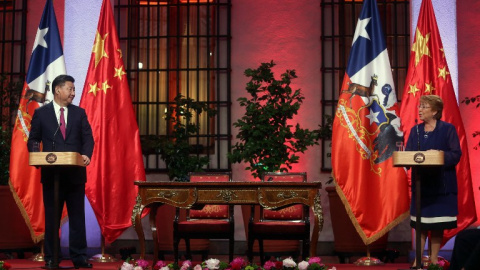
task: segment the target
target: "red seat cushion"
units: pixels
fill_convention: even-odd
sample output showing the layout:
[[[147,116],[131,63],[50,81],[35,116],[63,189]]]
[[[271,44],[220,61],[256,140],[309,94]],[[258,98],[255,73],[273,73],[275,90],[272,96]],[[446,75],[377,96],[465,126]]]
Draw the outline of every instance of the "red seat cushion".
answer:
[[[303,220],[303,205],[299,205],[295,205],[279,210],[273,210],[263,209],[263,219],[270,220]],[[278,182],[303,182],[305,178],[304,175],[298,174],[291,174],[293,175],[287,174],[283,175],[281,174],[275,175],[277,174],[268,174],[264,177],[269,181]]]
[[[189,217],[195,219],[211,219],[215,218],[222,219],[228,218],[229,211],[229,206],[227,205],[206,205],[200,210],[190,210],[190,213]]]
[[[305,234],[305,223],[301,222],[293,222],[275,221],[273,222],[254,222],[252,228],[253,233],[258,234],[266,234],[270,235],[275,234]]]
[[[229,205],[205,205],[204,209],[198,210],[190,210],[189,217],[193,219],[215,219],[213,218],[223,219],[228,218],[229,212]],[[190,178],[190,182],[227,182],[231,179],[229,174],[203,174],[197,175],[193,174]]]
[[[194,220],[179,222],[178,227],[179,232],[205,233],[211,234],[213,232],[223,233],[224,232],[229,232],[230,228],[229,222],[225,220],[207,219],[202,219],[200,220]]]
[[[275,210],[277,211],[265,209],[263,211],[263,219],[270,220],[299,220],[303,219],[303,205],[295,205],[279,210]]]

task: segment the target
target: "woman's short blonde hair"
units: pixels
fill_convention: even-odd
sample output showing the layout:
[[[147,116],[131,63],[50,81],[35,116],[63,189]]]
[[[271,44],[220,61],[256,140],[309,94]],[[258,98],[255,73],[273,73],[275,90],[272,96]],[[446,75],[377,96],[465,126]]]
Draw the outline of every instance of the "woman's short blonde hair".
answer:
[[[431,108],[432,111],[437,112],[434,116],[434,117],[436,120],[440,120],[442,116],[443,108],[443,102],[439,95],[424,95],[420,97],[420,103],[424,103],[428,104]]]

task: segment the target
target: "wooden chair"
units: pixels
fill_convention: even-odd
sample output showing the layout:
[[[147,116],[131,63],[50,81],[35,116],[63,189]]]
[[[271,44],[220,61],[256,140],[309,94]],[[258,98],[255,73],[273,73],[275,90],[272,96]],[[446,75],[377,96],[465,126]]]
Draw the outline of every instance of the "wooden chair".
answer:
[[[297,204],[276,211],[260,208],[260,218],[257,222],[255,219],[255,208],[252,207],[248,228],[248,261],[253,262],[253,249],[254,241],[258,239],[261,265],[265,263],[263,240],[302,240],[302,256],[304,260],[308,257],[310,244],[310,232],[309,207],[301,204]],[[306,173],[266,173],[262,181],[307,182]]]
[[[187,217],[185,221],[179,221],[180,209],[177,208],[174,220],[174,257],[176,262],[178,262],[178,247],[181,239],[185,239],[186,249],[186,258],[191,259],[190,239],[229,239],[229,261],[233,261],[234,239],[234,205],[206,205],[200,210],[195,210],[191,209],[187,210]],[[197,172],[189,174],[190,178],[190,182],[221,182],[232,181],[231,172],[226,172],[216,173]],[[202,260],[207,260],[206,256],[203,256]]]

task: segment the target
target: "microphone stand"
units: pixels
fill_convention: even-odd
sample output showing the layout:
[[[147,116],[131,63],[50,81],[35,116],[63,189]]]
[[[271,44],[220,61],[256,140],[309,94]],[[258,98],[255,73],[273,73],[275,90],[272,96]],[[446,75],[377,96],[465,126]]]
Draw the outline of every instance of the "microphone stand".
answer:
[[[55,143],[56,135],[58,132],[60,128],[62,123],[59,123],[59,124],[55,132],[54,132],[52,144],[52,150],[54,153],[56,149],[55,147]]]

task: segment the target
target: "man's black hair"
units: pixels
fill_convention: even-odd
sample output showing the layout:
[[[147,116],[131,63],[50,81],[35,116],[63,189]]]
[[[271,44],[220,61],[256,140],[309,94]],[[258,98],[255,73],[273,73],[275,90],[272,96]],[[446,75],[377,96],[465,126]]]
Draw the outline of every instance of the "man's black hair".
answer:
[[[62,75],[60,75],[55,78],[52,83],[52,91],[55,91],[55,89],[57,85],[61,87],[68,81],[74,83],[75,81],[75,80],[72,76],[64,74]]]

